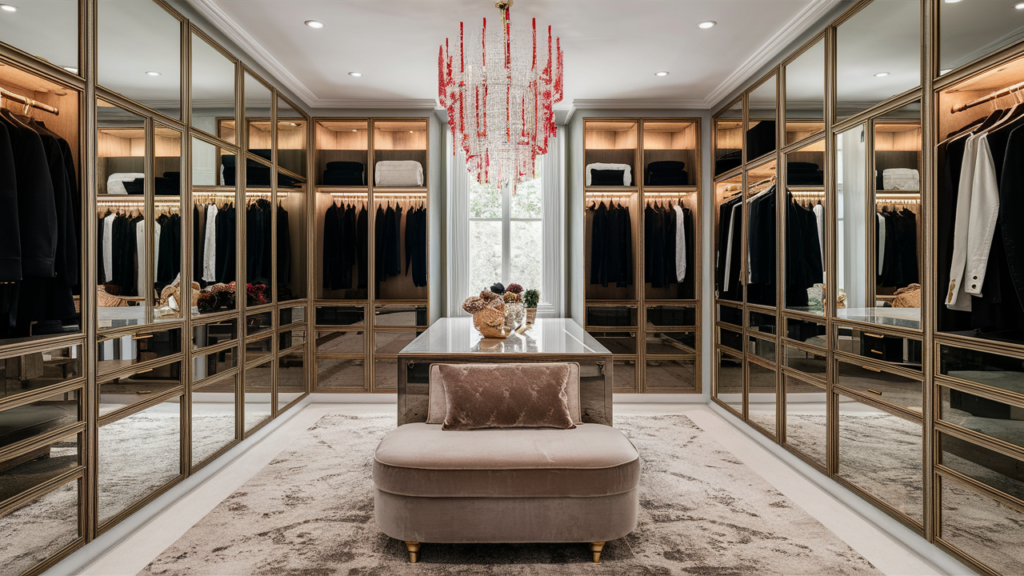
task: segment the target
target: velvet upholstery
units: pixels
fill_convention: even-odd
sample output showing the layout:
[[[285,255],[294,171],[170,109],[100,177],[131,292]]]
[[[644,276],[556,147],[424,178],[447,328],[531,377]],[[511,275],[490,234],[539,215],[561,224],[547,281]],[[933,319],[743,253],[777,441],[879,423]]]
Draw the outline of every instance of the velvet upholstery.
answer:
[[[377,524],[385,534],[402,541],[428,543],[484,543],[607,542],[626,536],[636,527],[638,512],[638,490],[634,490],[608,496],[591,497],[527,498],[429,498],[402,496],[376,489],[374,510]]]
[[[634,490],[639,484],[640,462],[637,451],[626,437],[616,429],[598,424],[582,424],[572,430],[534,429],[497,429],[462,431],[443,431],[439,425],[415,423],[401,426],[387,435],[374,454],[373,477],[376,488],[392,494],[421,497],[481,497],[504,498],[537,497],[586,497],[611,495]]]
[[[443,426],[443,430],[469,430],[485,428],[512,428],[535,427],[573,429],[575,425],[569,411],[566,390],[570,384],[568,366],[561,364],[524,364],[499,366],[482,364],[449,364],[438,367],[444,381],[447,412]]]
[[[429,380],[428,405],[428,413],[427,424],[443,424],[447,411],[447,405],[445,400],[444,381],[440,373],[440,364],[435,364],[430,367]],[[569,367],[569,379],[570,385],[566,387],[567,400],[569,411],[574,423],[578,425],[583,423],[580,402],[580,367],[578,363],[559,363]],[[496,366],[515,366],[519,364],[501,364]],[[543,363],[533,365],[544,365]]]

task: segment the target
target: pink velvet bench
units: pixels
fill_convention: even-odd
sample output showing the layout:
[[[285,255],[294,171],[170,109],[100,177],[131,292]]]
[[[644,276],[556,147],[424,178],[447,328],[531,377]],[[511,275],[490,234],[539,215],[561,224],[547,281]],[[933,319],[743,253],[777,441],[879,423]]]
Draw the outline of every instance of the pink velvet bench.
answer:
[[[552,543],[579,542],[589,544],[596,563],[606,542],[627,536],[637,523],[640,456],[625,435],[610,426],[583,423],[580,419],[579,396],[579,366],[571,363],[568,407],[576,429],[528,428],[501,428],[462,431],[442,430],[445,392],[433,365],[430,376],[430,415],[428,422],[404,424],[388,434],[376,449],[373,466],[376,520],[383,533],[406,543],[412,563],[417,561],[421,543]],[[514,369],[515,364],[492,364],[494,370]]]

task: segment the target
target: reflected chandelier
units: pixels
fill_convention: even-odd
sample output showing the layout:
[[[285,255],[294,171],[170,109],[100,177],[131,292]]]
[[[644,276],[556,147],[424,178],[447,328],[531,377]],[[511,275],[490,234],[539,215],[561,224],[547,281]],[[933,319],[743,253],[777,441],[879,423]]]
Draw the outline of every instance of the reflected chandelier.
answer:
[[[552,40],[551,26],[548,30],[546,64],[542,68],[538,58],[537,27],[535,18],[531,29],[512,31],[509,10],[513,2],[508,0],[494,4],[502,13],[501,26],[488,29],[485,17],[480,35],[471,36],[468,47],[464,42],[461,22],[458,54],[450,52],[447,39],[439,54],[439,102],[447,111],[453,138],[453,153],[461,148],[466,155],[468,169],[481,183],[514,184],[534,178],[536,157],[548,152],[548,139],[556,135],[553,106],[563,99],[563,56],[559,39]]]

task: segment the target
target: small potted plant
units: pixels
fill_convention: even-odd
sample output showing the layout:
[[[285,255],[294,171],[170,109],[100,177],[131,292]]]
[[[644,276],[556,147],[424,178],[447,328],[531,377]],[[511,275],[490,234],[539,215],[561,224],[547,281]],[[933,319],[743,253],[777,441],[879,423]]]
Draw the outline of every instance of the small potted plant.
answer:
[[[534,324],[536,318],[537,308],[540,298],[540,292],[536,289],[530,289],[525,292],[523,297],[527,315],[526,320],[527,324],[530,325]]]

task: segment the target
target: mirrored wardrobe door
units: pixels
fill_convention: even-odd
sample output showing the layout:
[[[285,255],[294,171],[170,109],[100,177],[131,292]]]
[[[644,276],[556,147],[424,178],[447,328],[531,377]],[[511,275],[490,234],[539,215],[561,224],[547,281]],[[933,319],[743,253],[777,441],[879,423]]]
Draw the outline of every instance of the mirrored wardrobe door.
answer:
[[[864,232],[874,228],[874,207],[867,177],[867,127],[862,124],[835,135],[834,140],[836,159],[836,220],[833,224],[836,228],[836,242],[832,256],[836,262],[836,287],[834,291],[830,288],[826,298],[834,298],[837,317],[861,319],[870,313],[868,308],[873,306],[874,272],[869,263],[869,235]]]
[[[784,296],[786,309],[824,316],[825,258],[826,197],[824,184],[825,142],[823,138],[785,155],[786,165],[785,243]]]
[[[777,146],[777,125],[776,121],[777,101],[777,76],[773,74],[750,92],[748,96],[748,118],[747,129],[745,134],[747,163],[775,151]]]
[[[825,39],[820,39],[785,67],[785,119],[786,145],[791,144],[812,136],[824,130],[825,68]]]
[[[919,2],[908,2],[904,0],[875,0],[837,27],[836,80],[836,118],[841,119],[858,114],[890,98],[919,86],[921,70],[921,6]]]
[[[304,182],[306,175],[306,160],[308,148],[308,122],[304,115],[283,98],[278,98],[277,115],[277,137],[278,167],[283,174],[279,174],[278,183],[278,188],[289,188]],[[289,177],[282,179],[282,175]]]
[[[915,102],[879,117],[873,121],[874,197],[876,215],[875,262],[875,294],[876,306],[885,306],[882,311],[898,318],[906,327],[920,328],[920,298],[923,281],[923,217],[921,199],[922,139],[920,102]]]
[[[775,306],[777,285],[776,272],[777,255],[776,210],[777,197],[776,184],[776,162],[772,161],[750,169],[747,173],[746,204],[746,267],[745,278],[739,279],[746,284],[748,303],[763,306]]]
[[[153,291],[154,308],[153,322],[164,322],[183,318],[183,311],[188,305],[184,299],[185,293],[182,289],[181,276],[184,248],[188,244],[187,237],[182,228],[182,194],[183,186],[181,176],[183,135],[180,131],[157,123],[154,128],[154,195],[154,215],[152,221],[152,260],[154,264]]]
[[[998,51],[1020,40],[1024,35],[1024,20],[1021,13],[1024,8],[1018,0],[987,0],[983,2],[951,2],[947,1],[939,3],[939,76],[944,75],[954,70]]]
[[[743,109],[742,100],[738,100],[720,113],[714,122],[715,128],[715,164],[714,175],[719,175],[741,166],[743,162],[742,150],[743,146],[742,121],[742,113]]]
[[[192,200],[193,228],[191,232],[193,271],[193,280],[200,285],[201,290],[193,306],[193,315],[216,313],[236,309],[235,290],[233,284],[236,280],[236,266],[238,259],[236,190],[235,179],[236,156],[234,151],[218,147],[203,139],[193,136],[191,144]]]
[[[98,225],[95,251],[98,283],[97,312],[99,329],[139,325],[146,322],[146,302],[151,295],[147,288],[153,269],[151,251],[147,250],[146,220],[147,144],[147,122],[145,118],[100,99],[97,106],[97,153],[96,176]]]
[[[236,85],[235,76],[236,64],[234,60],[208,42],[205,38],[193,32],[191,40],[191,68],[192,126],[207,133],[235,143],[234,128],[225,126],[223,134],[218,130],[222,122],[235,121],[235,95]]]
[[[244,74],[244,91],[245,105],[244,114],[246,130],[246,150],[266,160],[271,162],[272,134],[272,89],[247,70]],[[219,135],[229,142],[236,143],[235,136],[230,128],[234,126],[234,120],[223,120],[218,130]]]
[[[716,250],[715,273],[716,298],[736,302],[742,302],[743,298],[742,284],[739,280],[741,265],[741,247],[743,224],[743,175],[737,176],[715,183],[715,224],[714,233]],[[742,325],[742,313],[739,320],[734,324]],[[719,321],[725,321],[720,312]]]
[[[182,21],[155,2],[134,0],[99,0],[97,4],[97,52],[98,84],[174,119],[181,119],[181,31]]]

